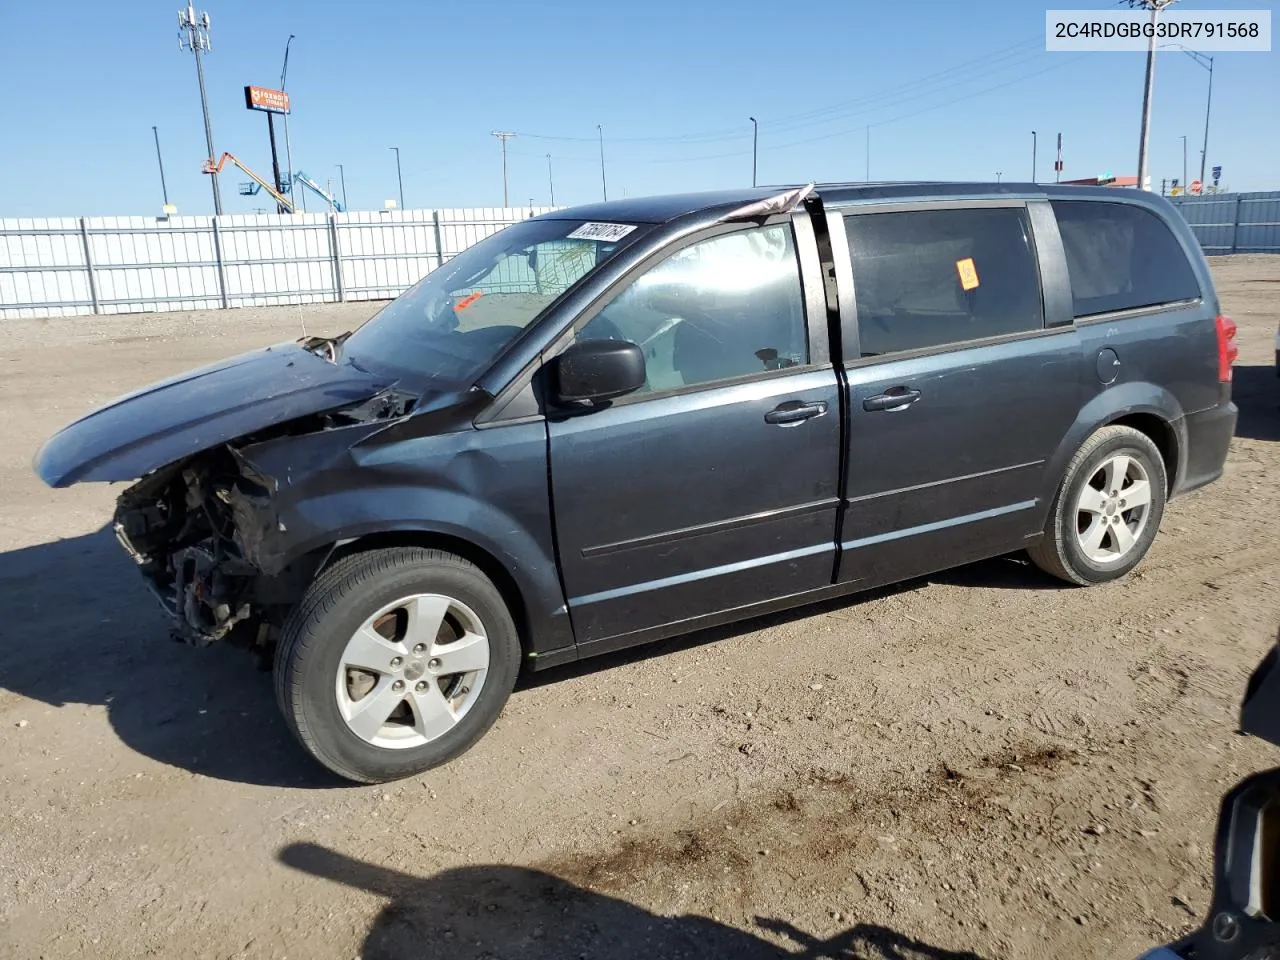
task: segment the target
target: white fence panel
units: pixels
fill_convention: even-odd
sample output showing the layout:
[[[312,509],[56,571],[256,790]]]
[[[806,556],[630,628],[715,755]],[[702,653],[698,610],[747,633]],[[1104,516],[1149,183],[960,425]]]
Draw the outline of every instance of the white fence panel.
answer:
[[[0,218],[0,318],[15,317],[32,318],[93,313],[93,304],[84,263],[84,247],[79,220],[75,218]]]
[[[391,298],[469,246],[511,224],[555,208],[537,207],[325,213],[225,215],[221,217],[170,217],[20,218],[0,219],[0,319],[177,310]]]

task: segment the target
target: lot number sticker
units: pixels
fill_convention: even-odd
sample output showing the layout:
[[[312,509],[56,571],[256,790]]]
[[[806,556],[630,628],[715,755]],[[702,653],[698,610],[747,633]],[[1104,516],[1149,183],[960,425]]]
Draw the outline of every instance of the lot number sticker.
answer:
[[[956,265],[960,280],[963,290],[968,291],[975,289],[980,285],[979,279],[973,258],[964,258],[956,261]]]
[[[589,222],[581,225],[568,235],[568,239],[581,239],[608,242],[617,241],[636,229],[635,225],[593,222]]]

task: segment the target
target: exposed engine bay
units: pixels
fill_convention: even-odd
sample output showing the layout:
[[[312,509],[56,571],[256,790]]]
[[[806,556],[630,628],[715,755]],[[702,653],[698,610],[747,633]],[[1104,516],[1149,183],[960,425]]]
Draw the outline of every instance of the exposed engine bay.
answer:
[[[240,450],[278,438],[329,431],[358,424],[394,420],[410,412],[417,398],[392,388],[356,405],[291,421],[157,469],[126,489],[118,498],[114,518],[116,538],[137,563],[149,587],[172,618],[174,638],[199,647],[223,640],[265,653],[270,650],[289,610],[296,604],[325,557],[323,553],[278,570],[265,573],[261,560],[263,542],[289,532],[277,512],[278,483],[259,472]]]

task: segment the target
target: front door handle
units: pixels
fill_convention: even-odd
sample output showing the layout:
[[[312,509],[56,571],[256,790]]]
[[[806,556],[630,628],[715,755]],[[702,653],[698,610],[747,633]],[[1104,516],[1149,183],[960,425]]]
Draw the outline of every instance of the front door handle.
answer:
[[[889,411],[904,409],[920,399],[922,391],[902,386],[889,389],[880,395],[864,398],[863,407],[865,411]]]
[[[825,401],[810,402],[796,401],[787,401],[765,414],[764,419],[767,423],[784,426],[798,424],[809,419],[822,416],[827,413],[828,406]]]

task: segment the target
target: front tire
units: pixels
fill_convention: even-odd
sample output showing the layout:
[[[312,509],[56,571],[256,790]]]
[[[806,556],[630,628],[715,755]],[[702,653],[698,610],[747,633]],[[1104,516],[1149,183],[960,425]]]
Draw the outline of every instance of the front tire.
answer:
[[[274,671],[277,700],[287,722],[305,748],[330,771],[358,783],[378,783],[409,777],[451,760],[473,746],[497,719],[515,684],[521,657],[516,627],[499,591],[477,567],[454,554],[421,548],[390,548],[358,553],[340,559],[316,578],[287,622],[276,651]]]
[[[1027,549],[1032,561],[1044,571],[1075,585],[1093,585],[1115,580],[1128,574],[1146,555],[1158,531],[1167,498],[1167,477],[1162,456],[1150,438],[1134,428],[1115,425],[1101,428],[1089,437],[1072,459],[1053,502],[1042,539]]]

